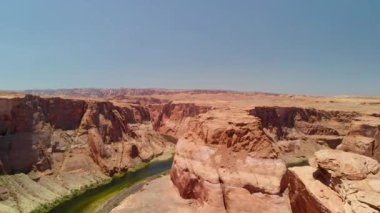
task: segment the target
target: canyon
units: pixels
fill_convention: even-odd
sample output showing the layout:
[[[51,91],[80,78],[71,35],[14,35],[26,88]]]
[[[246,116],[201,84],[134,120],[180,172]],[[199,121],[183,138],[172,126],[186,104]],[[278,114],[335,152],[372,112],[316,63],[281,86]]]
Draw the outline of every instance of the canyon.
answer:
[[[228,91],[193,90],[187,91],[144,89],[74,89],[70,90],[27,91],[18,94],[0,95],[0,212],[31,212],[37,210],[47,211],[59,201],[89,187],[93,187],[108,181],[115,175],[126,172],[143,163],[147,163],[166,153],[174,153],[174,159],[169,174],[145,184],[140,190],[125,198],[112,212],[276,212],[328,212],[380,212],[380,99],[372,97],[314,97],[259,93],[247,93]]]

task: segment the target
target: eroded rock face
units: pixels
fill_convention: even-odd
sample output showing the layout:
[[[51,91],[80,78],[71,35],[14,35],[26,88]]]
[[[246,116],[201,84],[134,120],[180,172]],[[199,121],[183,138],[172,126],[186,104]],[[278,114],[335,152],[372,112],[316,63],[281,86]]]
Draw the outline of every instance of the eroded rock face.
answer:
[[[317,213],[321,212],[332,213],[344,213],[344,203],[340,196],[333,190],[318,180],[314,178],[314,173],[318,170],[308,166],[304,167],[296,167],[290,168],[288,173],[289,187],[289,193],[292,211],[297,213],[306,212]]]
[[[380,124],[378,120],[372,119],[368,116],[353,112],[331,111],[320,110],[309,108],[287,107],[256,107],[248,112],[262,121],[264,132],[275,141],[280,151],[282,158],[287,159],[291,162],[299,158],[305,160],[313,155],[313,153],[319,150],[329,148],[352,152],[371,157],[379,161],[379,156],[380,148],[375,142],[375,136]]]
[[[356,153],[370,157],[380,161],[380,157],[378,153],[380,152],[380,148],[376,142],[376,136],[377,132],[380,127],[377,123],[371,125],[363,123],[352,123],[349,129],[347,136],[344,137],[342,142],[337,148],[337,149]]]
[[[240,112],[231,110],[227,113],[220,110],[212,110],[191,119],[187,124],[187,131],[178,141],[175,158],[171,172],[171,179],[182,197],[188,199],[196,199],[202,203],[201,211],[214,212],[252,212],[252,208],[261,209],[265,212],[278,212],[278,208],[285,212],[350,212],[377,211],[374,197],[378,196],[375,188],[367,187],[368,191],[356,190],[360,181],[365,182],[370,179],[372,184],[379,170],[379,165],[376,160],[362,155],[335,150],[343,140],[345,145],[350,139],[355,138],[352,144],[364,144],[366,139],[372,148],[367,155],[373,157],[373,146],[378,136],[378,130],[372,125],[356,124],[358,113],[334,112],[295,108],[277,108],[249,113],[254,117],[246,116]],[[278,152],[276,148],[282,146],[291,149],[290,144],[294,144],[294,149],[302,152],[296,144],[306,142],[325,145],[315,148],[323,150],[316,152],[315,157],[310,163],[316,167],[307,166],[291,168],[288,172],[283,161],[278,159]],[[362,139],[362,143],[357,143],[358,139]],[[286,192],[289,191],[290,201]]]
[[[380,165],[377,161],[365,156],[352,153],[335,150],[322,150],[315,153],[315,159],[311,160],[313,167],[301,167],[291,168],[288,175],[289,183],[290,198],[293,212],[304,212],[309,206],[312,212],[343,212],[347,213],[376,212],[380,211],[379,205],[380,191],[380,175],[379,171]]]
[[[42,98],[35,96],[28,95],[24,98],[6,99],[0,99],[0,175],[0,187],[6,188],[11,196],[6,208],[15,209],[25,212],[29,212],[41,205],[67,195],[70,191],[82,188],[87,185],[99,183],[115,173],[126,170],[144,161],[148,161],[173,146],[167,139],[153,129],[148,107],[134,105],[123,107],[114,105],[110,102],[89,101],[57,98]],[[41,195],[33,198],[36,191],[41,190]],[[1,199],[5,200],[5,193],[1,192]],[[13,205],[18,200],[18,205]],[[1,207],[0,211],[5,208]]]
[[[198,106],[194,104],[190,103],[174,103],[170,102],[163,105],[157,105],[159,106],[151,109],[151,113],[155,116],[152,116],[153,120],[154,129],[164,134],[180,137],[186,132],[187,124],[190,118],[194,117],[205,112],[209,111],[212,107],[204,106]]]
[[[0,102],[8,102],[8,110],[3,112],[0,116],[0,122],[2,125],[2,132],[0,150],[1,155],[2,167],[5,172],[11,174],[19,172],[27,173],[35,169],[42,172],[46,170],[55,169],[55,153],[64,153],[74,148],[81,149],[81,152],[91,156],[95,163],[107,171],[115,170],[114,166],[120,170],[127,168],[132,165],[125,162],[112,163],[106,161],[112,156],[129,156],[129,153],[125,153],[131,145],[123,143],[126,141],[132,141],[138,143],[140,137],[146,133],[157,134],[151,129],[145,128],[147,131],[140,131],[141,135],[137,135],[136,132],[130,129],[129,125],[144,120],[150,120],[148,109],[137,108],[137,110],[115,106],[109,102],[88,102],[80,100],[73,100],[57,98],[50,98],[46,99],[33,96],[27,96],[23,99],[5,99]],[[143,157],[145,160],[160,152],[160,150]],[[158,147],[164,147],[163,143],[159,143]],[[158,134],[154,136],[160,138]],[[115,161],[118,159],[111,159]]]
[[[295,129],[299,132],[305,135],[325,135],[338,136],[344,134],[344,126],[336,126],[331,123],[325,122],[331,120],[339,122],[343,124],[351,122],[354,117],[358,116],[358,113],[353,113],[334,111],[325,111],[308,108],[286,107],[256,107],[250,111],[250,114],[261,119],[264,128],[268,129],[272,133],[274,138],[278,139],[294,137],[291,130]]]
[[[353,153],[345,152],[337,150],[321,150],[315,153],[315,162],[317,166],[323,169],[328,171],[333,177],[338,177],[343,179],[354,180],[361,180],[367,178],[368,175],[373,174],[377,174],[380,169],[380,164],[375,160],[371,158],[361,155]]]
[[[370,121],[368,116],[354,112],[328,111],[297,107],[257,107],[251,110],[252,106],[221,102],[215,106],[202,100],[205,106],[157,99],[134,97],[131,103],[120,90],[112,102],[76,100],[30,96],[14,99],[0,99],[0,174],[16,174],[0,176],[0,209],[10,210],[19,208],[27,212],[42,203],[56,199],[88,184],[94,184],[117,172],[125,170],[142,161],[148,161],[163,152],[168,145],[168,135],[179,137],[176,149],[176,154],[170,176],[176,189],[182,197],[190,200],[176,199],[183,204],[179,209],[195,202],[188,211],[212,212],[378,212],[380,187],[378,162],[367,157],[380,159],[380,133],[377,116]],[[286,155],[306,159],[317,150],[327,148],[354,152],[366,156],[331,150],[317,152],[310,162],[311,166],[287,168],[281,159]],[[106,91],[99,94],[77,91],[78,95],[85,94],[91,97],[114,97]],[[145,206],[144,201],[137,209]]]
[[[195,118],[189,122],[188,132],[177,142],[175,157],[171,172],[171,179],[182,197],[197,199],[203,203],[202,211],[213,212],[251,212],[253,207],[264,209],[268,212],[277,212],[279,207],[285,212],[290,212],[287,196],[283,194],[285,189],[283,177],[286,172],[286,166],[282,160],[277,159],[277,153],[270,138],[266,136],[261,127],[259,121],[247,115],[237,113],[221,114],[217,111],[212,111]]]
[[[375,139],[373,138],[361,136],[348,136],[344,137],[342,142],[337,148],[337,149],[345,151],[349,151],[368,156],[373,156]]]

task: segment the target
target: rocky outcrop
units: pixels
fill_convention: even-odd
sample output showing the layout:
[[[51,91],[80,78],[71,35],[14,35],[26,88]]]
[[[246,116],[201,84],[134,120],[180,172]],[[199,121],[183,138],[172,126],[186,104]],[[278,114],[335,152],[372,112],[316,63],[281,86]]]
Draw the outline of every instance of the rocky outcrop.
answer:
[[[131,105],[123,107],[114,105],[110,102],[91,101],[55,98],[42,98],[35,96],[28,95],[24,98],[6,99],[0,99],[0,175],[0,189],[7,189],[11,197],[4,205],[8,207],[0,208],[27,212],[67,195],[72,191],[106,180],[115,173],[127,170],[144,161],[148,161],[173,146],[167,139],[153,129],[149,109],[143,106]],[[37,189],[46,191],[44,195],[35,195]]]
[[[292,211],[296,213],[308,212],[313,213],[318,213],[322,212],[327,213],[342,213],[345,211],[343,209],[344,203],[343,201],[336,192],[325,185],[318,180],[314,178],[314,174],[317,169],[307,166],[305,167],[296,167],[290,168],[288,173],[289,187],[289,194]]]
[[[311,157],[315,151],[327,148],[336,149],[352,152],[371,157],[379,161],[380,148],[375,142],[375,135],[378,130],[380,125],[380,121],[355,112],[331,111],[320,110],[309,108],[287,107],[256,107],[248,112],[261,120],[265,133],[275,141],[280,152],[282,158],[290,162]]]
[[[374,142],[375,142],[374,138],[367,137],[355,135],[356,136],[348,136],[344,137],[341,144],[337,147],[339,150],[348,151],[368,156],[372,156],[374,151]]]
[[[114,166],[121,169],[126,168],[131,165],[112,164],[112,166],[102,165],[100,159],[107,159],[111,157],[111,153],[119,152],[118,156],[124,155],[129,156],[129,153],[124,153],[128,148],[132,142],[127,145],[123,143],[118,144],[115,142],[132,141],[138,141],[139,136],[129,127],[138,121],[149,120],[148,111],[140,108],[134,109],[118,107],[109,102],[88,102],[80,100],[72,100],[56,98],[51,98],[45,99],[33,96],[27,96],[23,99],[7,100],[6,98],[0,102],[9,102],[9,106],[8,111],[4,111],[0,117],[0,122],[3,127],[1,139],[2,141],[0,149],[2,165],[7,174],[11,174],[19,172],[27,173],[35,169],[42,172],[49,169],[53,169],[54,157],[55,153],[63,153],[68,151],[74,147],[83,148],[82,152],[88,152],[95,162],[107,170],[112,170]],[[152,129],[144,128],[151,134],[156,134]],[[150,157],[143,157],[145,161]],[[159,134],[155,135],[159,138]]]
[[[379,212],[380,182],[380,165],[377,161],[362,155],[336,150],[322,150],[315,153],[315,157],[311,161],[312,167],[298,167],[289,169],[288,179],[289,179],[289,192],[293,212],[305,212],[306,209],[309,212],[344,212],[346,213]]]
[[[171,179],[182,197],[196,199],[202,203],[202,211],[209,212],[249,212],[253,209],[259,208],[266,212],[276,212],[281,209],[285,212],[290,212],[283,178],[286,171],[286,166],[282,160],[277,159],[277,154],[271,141],[262,130],[260,122],[247,115],[238,113],[221,114],[217,111],[212,111],[190,120],[187,133],[177,142],[175,157],[171,172]]]
[[[154,108],[150,107],[153,121],[153,125],[156,130],[164,134],[178,137],[183,135],[186,132],[187,124],[191,118],[197,116],[210,110],[212,107],[204,106],[200,106],[190,103],[176,103],[170,102],[163,105],[158,105],[160,106]]]
[[[292,130],[295,130],[299,133],[306,135],[329,135],[336,136],[345,134],[345,125],[334,125],[333,122],[329,123],[328,121],[335,121],[344,124],[350,123],[358,114],[354,113],[335,111],[330,111],[318,110],[310,108],[284,107],[256,107],[248,112],[255,117],[260,118],[264,129],[268,129],[273,137],[278,140],[295,137]]]
[[[379,144],[376,140],[377,135],[380,128],[380,124],[376,123],[371,125],[364,123],[352,123],[349,129],[347,136],[344,137],[342,142],[337,148],[340,150],[352,152],[371,157],[379,161],[380,161],[380,149]]]
[[[266,106],[275,103],[284,106],[294,105],[293,100],[307,100],[301,97],[272,96],[264,101],[251,99],[267,98],[263,95],[255,96],[239,93],[237,97],[227,93],[201,91],[179,92],[144,90],[78,90],[60,91],[69,96],[81,96],[81,100],[57,98],[42,98],[28,95],[24,98],[0,99],[0,175],[0,211],[11,212],[27,212],[90,185],[95,185],[107,179],[114,174],[128,169],[141,162],[150,160],[177,142],[175,159],[170,173],[171,183],[164,186],[176,187],[170,193],[177,191],[182,198],[172,195],[180,204],[177,208],[166,207],[162,210],[182,209],[191,204],[190,211],[211,212],[379,212],[379,175],[377,162],[371,158],[380,159],[380,141],[379,120],[373,107],[367,107],[358,113],[345,111],[327,111],[322,109],[353,110],[355,105],[344,106],[337,102],[317,98],[305,105],[319,108],[285,107]],[[337,149],[358,153],[352,154],[341,151],[330,150],[317,152],[314,159],[309,161],[310,166],[285,168],[296,165],[308,165],[307,158],[320,149]],[[142,192],[140,196],[156,199],[157,195]],[[218,101],[211,100],[204,93],[216,95]],[[284,164],[288,157],[301,161]],[[145,203],[141,202],[136,209],[145,208]],[[162,194],[162,202],[171,202]],[[194,103],[184,103],[189,96]],[[135,97],[135,95],[150,96],[155,97]],[[157,99],[164,97],[175,101]],[[264,106],[247,110],[260,104]],[[169,136],[179,137],[178,141]],[[156,204],[149,207],[154,210]],[[132,199],[129,204],[136,204]],[[89,96],[93,100],[85,100]],[[202,98],[196,99],[199,94]],[[43,94],[56,94],[48,92]]]
[[[344,178],[350,180],[360,180],[365,179],[368,175],[373,174],[377,174],[380,169],[380,164],[374,159],[353,153],[346,152],[335,150],[322,150],[315,153],[315,162],[319,168],[322,168],[328,172],[332,177],[337,178]]]

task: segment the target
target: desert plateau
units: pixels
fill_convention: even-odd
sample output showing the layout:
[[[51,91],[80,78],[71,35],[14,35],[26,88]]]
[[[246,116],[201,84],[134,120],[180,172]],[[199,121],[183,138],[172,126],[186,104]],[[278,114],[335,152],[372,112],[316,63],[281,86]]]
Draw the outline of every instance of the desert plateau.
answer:
[[[379,113],[380,99],[368,97],[316,97],[283,95],[263,93],[247,93],[227,91],[198,90],[186,91],[143,89],[73,89],[71,90],[27,91],[23,94],[2,93],[0,101],[0,196],[0,212],[59,212],[59,204],[75,199],[87,190],[95,189],[132,170],[138,170],[156,160],[163,162],[169,158],[170,164],[153,178],[142,182],[132,190],[120,191],[103,199],[94,200],[99,205],[83,207],[94,211],[129,212],[258,212],[279,212],[340,212],[378,212],[380,208],[380,117]]]

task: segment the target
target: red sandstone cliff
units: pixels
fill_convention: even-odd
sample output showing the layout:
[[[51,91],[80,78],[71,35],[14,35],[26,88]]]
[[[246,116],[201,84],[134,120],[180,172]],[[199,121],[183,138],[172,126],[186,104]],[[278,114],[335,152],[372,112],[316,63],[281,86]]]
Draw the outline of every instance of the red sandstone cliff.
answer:
[[[283,212],[361,212],[360,209],[365,209],[369,212],[375,212],[378,208],[374,198],[379,196],[376,188],[367,188],[371,192],[360,192],[356,195],[350,195],[353,186],[347,186],[348,182],[344,182],[344,178],[364,179],[369,175],[378,175],[379,166],[375,160],[354,154],[347,154],[347,163],[343,161],[345,153],[340,151],[329,151],[334,148],[342,149],[342,145],[347,144],[346,140],[354,136],[360,138],[368,138],[371,149],[363,153],[375,159],[378,151],[377,144],[379,137],[378,122],[367,122],[368,117],[352,112],[328,111],[290,107],[257,107],[246,114],[242,111],[235,109],[213,109],[190,119],[187,123],[186,131],[178,142],[174,161],[171,172],[171,180],[182,197],[188,199],[195,199],[201,203],[201,211],[210,212],[278,212],[279,208]],[[293,148],[303,155],[314,155],[314,151],[322,150],[315,154],[319,160],[317,170],[310,167],[293,167],[288,173],[284,162],[277,157],[282,157],[290,151],[283,146],[290,146],[294,141],[298,141],[306,146],[321,145],[307,151],[299,147]],[[336,188],[331,189],[329,184],[318,178],[318,171],[326,171],[321,168],[337,171],[346,171],[352,173],[343,173],[343,180],[340,172],[333,181],[343,181],[346,185],[338,185],[346,188],[342,191]],[[354,141],[348,146],[349,151],[358,153],[363,146],[363,139]],[[321,162],[329,155],[333,160],[326,160],[327,165]],[[341,164],[334,163],[335,155]],[[377,182],[377,177],[370,176],[371,180]],[[327,152],[328,154],[318,154]]]
[[[186,133],[178,142],[174,161],[171,172],[171,178],[182,197],[196,199],[202,203],[202,211],[209,212],[250,212],[254,209],[261,209],[265,212],[277,212],[279,208],[286,212],[291,212],[287,197],[284,193],[285,187],[282,182],[286,171],[285,163],[277,158],[276,151],[270,138],[266,136],[261,127],[259,121],[248,115],[233,112],[225,113],[218,111],[210,111],[191,120]]]
[[[265,132],[277,143],[280,150],[284,153],[296,157],[298,148],[301,152],[300,156],[309,157],[316,151],[323,148],[330,148],[353,152],[371,157],[380,161],[380,148],[375,139],[376,133],[380,127],[380,122],[376,119],[370,120],[372,116],[367,116],[354,112],[330,111],[292,107],[256,107],[248,112],[254,116],[260,118]]]
[[[106,172],[125,170],[133,164],[124,159],[130,159],[132,146],[142,147],[147,146],[155,147],[157,150],[148,155],[142,152],[137,156],[146,161],[156,154],[160,153],[165,146],[163,141],[142,141],[141,138],[147,134],[156,134],[152,129],[145,126],[140,122],[151,120],[148,109],[139,107],[131,108],[124,108],[116,106],[109,102],[99,102],[53,98],[41,98],[34,96],[26,96],[25,98],[15,99],[2,99],[0,105],[4,106],[0,115],[1,139],[0,156],[3,170],[9,174],[20,172],[27,173],[33,170],[41,172],[48,170],[64,170],[65,165],[70,159],[82,156],[90,156],[94,162],[95,166],[99,166]],[[130,128],[135,124],[139,124],[138,127]],[[146,131],[137,131],[144,127]],[[72,153],[70,157],[66,157],[67,153]],[[83,167],[89,166],[84,163]]]
[[[0,176],[0,202],[15,203],[17,197],[20,207],[27,209],[35,203],[45,203],[48,197],[56,197],[55,194],[64,194],[90,183],[95,183],[117,172],[125,170],[142,161],[147,161],[163,152],[166,146],[170,146],[168,135],[179,137],[172,169],[170,175],[173,183],[182,197],[188,199],[192,198],[201,203],[201,212],[280,212],[336,212],[375,212],[379,210],[378,163],[370,158],[379,159],[380,130],[378,120],[355,112],[330,111],[295,107],[256,107],[248,112],[239,108],[215,108],[192,104],[143,99],[134,102],[127,107],[122,107],[109,102],[76,100],[56,98],[40,98],[33,95],[24,98],[10,99],[0,99],[0,174],[17,174],[13,176]],[[318,150],[311,162],[312,166],[298,167],[287,169],[283,159],[294,156],[305,159],[314,154]],[[41,188],[41,195],[31,195],[27,189],[34,189]],[[4,187],[4,183],[17,186],[17,189]],[[337,149],[358,153],[354,154],[330,149]],[[34,201],[28,204],[25,200]]]
[[[150,115],[147,107],[136,105],[128,107],[120,107],[108,102],[89,101],[57,98],[42,98],[35,96],[28,95],[24,98],[0,99],[0,175],[0,189],[2,193],[0,201],[0,211],[13,212],[29,212],[45,204],[50,203],[86,186],[96,184],[107,179],[114,173],[126,170],[143,161],[148,161],[174,145],[165,138],[155,131],[150,123]]]
[[[150,107],[153,123],[154,129],[164,134],[175,136],[182,136],[186,131],[190,119],[208,111],[212,108],[208,106],[200,106],[190,103],[176,103],[170,102],[162,105],[158,105],[156,108]]]

